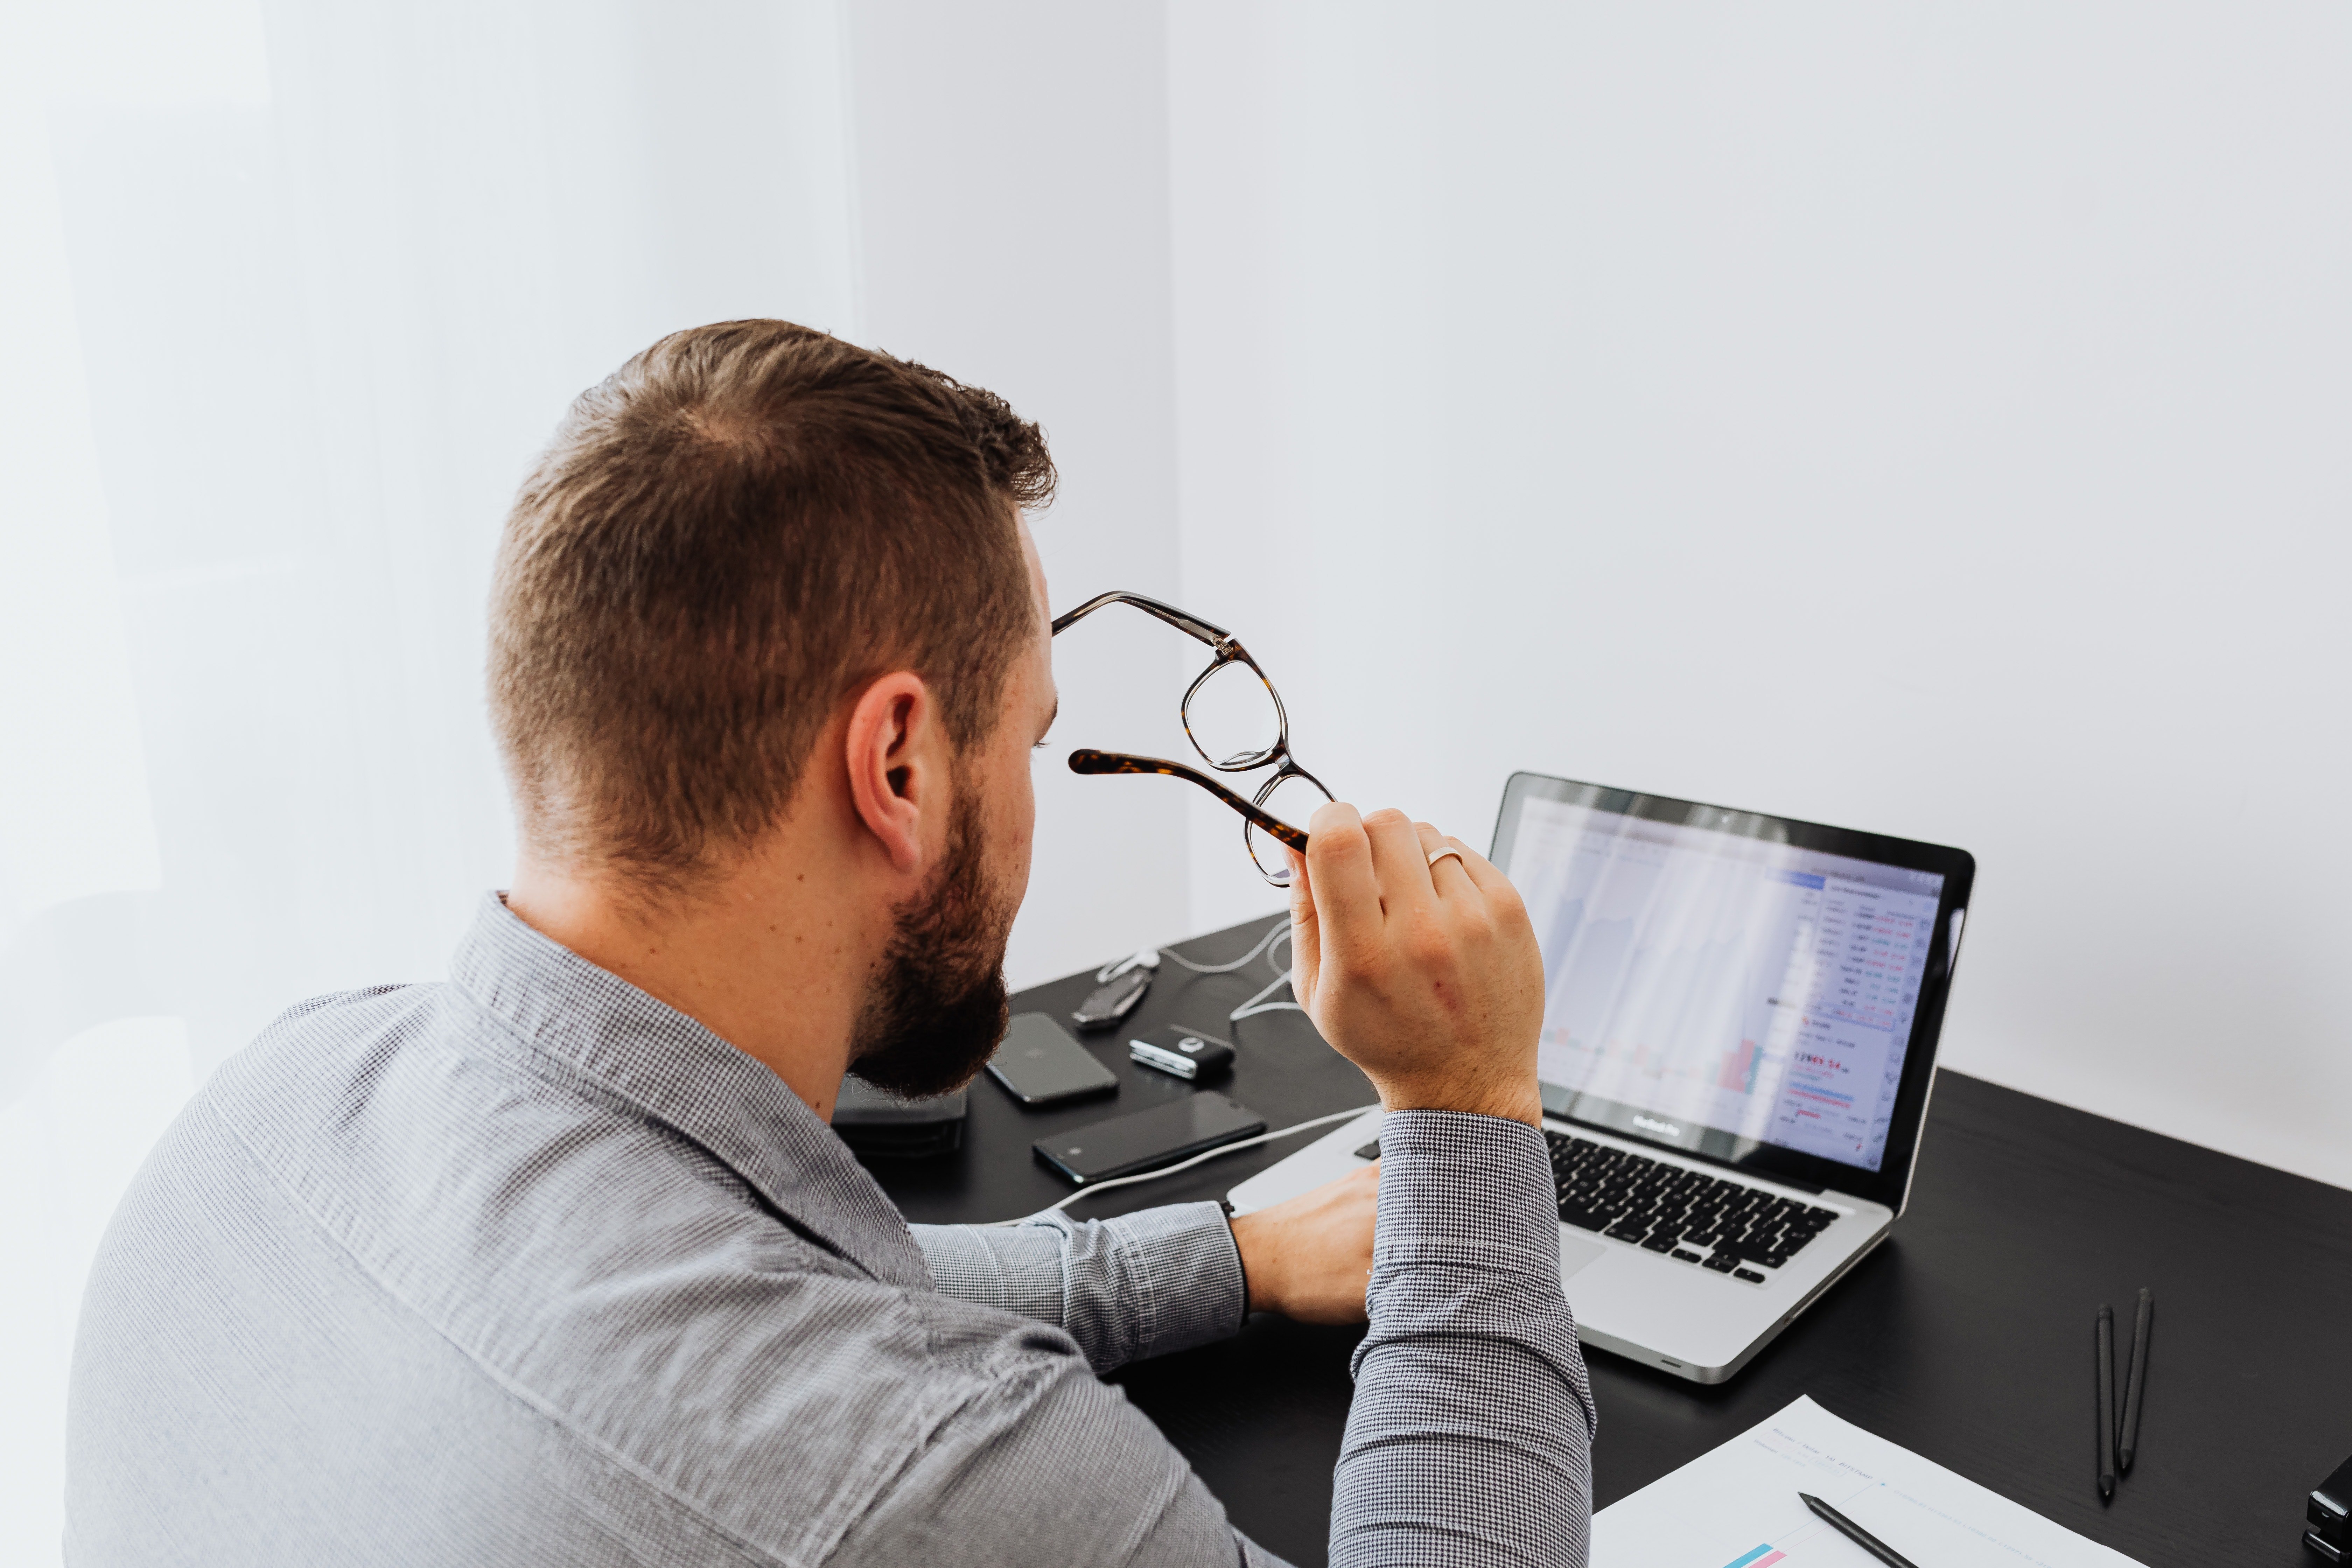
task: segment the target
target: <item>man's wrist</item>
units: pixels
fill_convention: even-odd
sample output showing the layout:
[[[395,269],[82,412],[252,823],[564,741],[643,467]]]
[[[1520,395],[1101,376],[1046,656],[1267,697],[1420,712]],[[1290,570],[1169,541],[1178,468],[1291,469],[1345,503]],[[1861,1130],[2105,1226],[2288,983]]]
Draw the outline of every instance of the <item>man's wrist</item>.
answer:
[[[1433,1084],[1391,1079],[1378,1083],[1383,1110],[1390,1112],[1408,1110],[1437,1110],[1486,1115],[1539,1127],[1543,1112],[1540,1093],[1531,1075],[1517,1082],[1441,1082]]]
[[[1245,1312],[1281,1310],[1271,1291],[1276,1274],[1275,1259],[1279,1250],[1270,1244],[1270,1237],[1262,1214],[1234,1215],[1228,1211],[1228,1221],[1242,1270]]]

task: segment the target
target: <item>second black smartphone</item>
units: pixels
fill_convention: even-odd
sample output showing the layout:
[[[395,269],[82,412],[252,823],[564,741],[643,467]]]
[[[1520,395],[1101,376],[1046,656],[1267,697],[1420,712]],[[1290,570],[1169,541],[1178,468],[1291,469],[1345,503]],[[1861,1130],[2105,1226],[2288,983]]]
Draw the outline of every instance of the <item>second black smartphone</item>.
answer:
[[[1150,1170],[1266,1131],[1263,1118],[1223,1094],[1202,1091],[1145,1110],[1107,1120],[1034,1142],[1034,1156],[1080,1185]]]
[[[1097,1095],[1117,1092],[1118,1079],[1051,1016],[1032,1011],[1013,1016],[1005,1038],[986,1065],[992,1077],[1024,1106],[1045,1107]]]

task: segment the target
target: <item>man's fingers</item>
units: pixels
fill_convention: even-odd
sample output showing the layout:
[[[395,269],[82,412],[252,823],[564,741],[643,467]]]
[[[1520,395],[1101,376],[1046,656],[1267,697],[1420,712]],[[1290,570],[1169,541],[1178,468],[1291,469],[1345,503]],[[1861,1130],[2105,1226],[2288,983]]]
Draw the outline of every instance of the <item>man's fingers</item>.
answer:
[[[1386,808],[1362,819],[1370,847],[1372,865],[1382,897],[1392,913],[1399,902],[1425,904],[1436,896],[1416,826],[1401,812]]]
[[[1291,876],[1288,887],[1291,923],[1293,989],[1303,1004],[1313,997],[1320,965],[1320,935],[1309,869],[1305,855],[1286,846],[1283,851],[1288,861]]]
[[[1307,857],[1322,958],[1337,958],[1359,970],[1370,960],[1381,937],[1381,889],[1375,877],[1370,842],[1357,809],[1344,803],[1328,803],[1317,810],[1310,823],[1310,843]]]
[[[1466,867],[1457,856],[1448,856],[1443,858],[1428,860],[1429,868],[1434,888],[1441,898],[1475,889]],[[1459,841],[1443,834],[1430,823],[1415,823],[1415,827],[1425,859],[1448,847],[1460,853],[1466,848]]]
[[[1513,888],[1508,879],[1496,868],[1482,855],[1458,839],[1449,837],[1446,842],[1460,851],[1459,865],[1481,892],[1490,893]]]

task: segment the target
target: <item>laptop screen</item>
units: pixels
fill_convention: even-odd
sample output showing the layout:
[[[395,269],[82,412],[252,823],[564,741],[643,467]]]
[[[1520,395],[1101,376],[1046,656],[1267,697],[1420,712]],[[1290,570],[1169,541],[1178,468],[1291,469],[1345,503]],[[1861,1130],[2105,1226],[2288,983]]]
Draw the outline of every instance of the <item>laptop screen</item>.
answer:
[[[1822,834],[1773,818],[1562,784],[1560,799],[1513,788],[1496,847],[1529,910],[1543,955],[1548,999],[1538,1061],[1549,1110],[1662,1142],[1734,1159],[1762,1145],[1877,1173],[1885,1163],[1948,879],[1941,872],[1874,861],[1816,847]],[[1948,937],[1956,949],[1960,912],[1955,908]]]

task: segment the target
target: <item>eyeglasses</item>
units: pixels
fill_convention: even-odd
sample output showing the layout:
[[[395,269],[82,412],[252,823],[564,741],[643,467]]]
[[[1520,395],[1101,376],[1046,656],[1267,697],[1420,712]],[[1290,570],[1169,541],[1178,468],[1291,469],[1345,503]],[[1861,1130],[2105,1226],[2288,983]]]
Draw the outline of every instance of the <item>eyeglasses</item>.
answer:
[[[1130,605],[1207,645],[1214,657],[1182,696],[1179,717],[1194,749],[1213,770],[1242,773],[1270,765],[1276,770],[1249,800],[1184,763],[1083,748],[1070,753],[1069,767],[1081,774],[1155,773],[1184,779],[1208,791],[1244,816],[1244,847],[1265,880],[1286,887],[1292,879],[1284,847],[1305,853],[1309,837],[1301,826],[1318,807],[1334,798],[1320,782],[1297,765],[1289,753],[1286,714],[1278,694],[1257,664],[1230,632],[1170,605],[1140,595],[1115,591],[1099,595],[1054,620],[1051,629],[1055,636],[1099,608],[1114,604]]]

